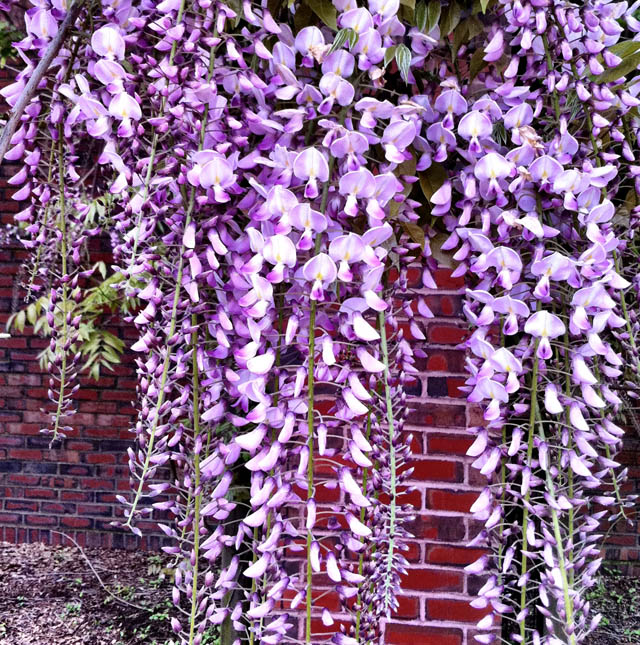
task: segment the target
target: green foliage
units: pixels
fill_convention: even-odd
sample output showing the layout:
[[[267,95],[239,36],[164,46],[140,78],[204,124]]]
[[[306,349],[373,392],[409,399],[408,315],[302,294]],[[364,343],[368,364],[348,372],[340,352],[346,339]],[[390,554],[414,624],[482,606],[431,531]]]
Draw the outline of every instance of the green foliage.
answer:
[[[425,170],[418,173],[420,186],[427,201],[431,198],[436,191],[442,187],[447,177],[445,169],[440,163],[434,162]]]
[[[408,76],[410,67],[411,57],[411,50],[403,44],[401,44],[396,47],[395,54],[395,59],[402,78],[406,83],[408,80]]]
[[[640,52],[636,50],[640,45],[640,43],[634,42],[632,43],[620,43],[624,45],[632,45],[637,47],[629,48],[626,54],[622,55],[618,53],[617,54],[622,60],[617,66],[607,69],[593,79],[596,84],[602,84],[611,83],[625,77],[627,81],[631,81],[631,78],[628,78],[631,73],[637,70],[640,65]]]
[[[129,299],[121,299],[114,286],[123,280],[122,274],[116,273],[106,278],[107,268],[104,262],[99,262],[94,265],[94,273],[103,278],[96,285],[82,290],[78,288],[73,291],[66,304],[66,311],[59,305],[55,312],[56,322],[61,324],[62,317],[68,314],[73,318],[79,315],[81,320],[78,330],[78,340],[71,348],[71,353],[80,352],[82,359],[82,370],[94,379],[98,381],[102,369],[112,370],[114,365],[119,364],[124,347],[124,342],[112,333],[101,327],[102,319],[106,315],[121,311],[128,314],[138,303]],[[47,337],[51,336],[52,330],[46,316],[50,302],[50,296],[46,294],[11,316],[7,322],[7,330],[12,330],[22,333],[27,323],[33,327],[35,333]],[[53,358],[52,348],[48,347],[39,354],[40,365],[45,368]],[[78,304],[74,299],[80,292],[85,296]]]
[[[330,0],[305,0],[305,2],[311,9],[322,21],[326,25],[332,29],[337,31],[337,12]]]
[[[23,34],[10,24],[4,21],[0,21],[0,68],[4,68],[9,60],[13,59],[17,56],[17,52],[13,46],[12,43],[22,38],[24,34]]]
[[[65,603],[65,607],[64,614],[65,616],[69,616],[78,615],[81,609],[81,603],[77,601],[72,602]]]
[[[328,53],[329,54],[343,47],[343,46],[348,40],[350,49],[354,47],[357,42],[358,38],[358,34],[354,30],[350,28],[344,28],[339,30],[335,37],[334,41]]]
[[[441,37],[446,37],[450,35],[461,21],[462,9],[456,0],[451,0],[450,4],[442,12],[440,22]]]
[[[427,12],[426,31],[428,33],[437,25],[440,19],[441,13],[441,5],[440,0],[431,0],[428,6]]]
[[[390,47],[386,48],[384,55],[384,65],[385,67],[389,65],[390,64],[392,60],[394,60],[396,49],[397,48],[395,45]]]
[[[427,33],[426,29],[427,25],[427,8],[426,4],[424,0],[420,0],[416,6],[414,16],[414,21],[418,29],[423,33]]]

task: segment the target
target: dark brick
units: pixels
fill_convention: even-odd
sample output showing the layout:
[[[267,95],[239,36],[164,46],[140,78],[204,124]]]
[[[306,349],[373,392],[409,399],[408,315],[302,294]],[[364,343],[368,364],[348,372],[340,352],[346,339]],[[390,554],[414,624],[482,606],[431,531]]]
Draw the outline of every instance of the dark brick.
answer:
[[[22,463],[18,461],[13,460],[9,461],[0,461],[0,472],[7,473],[16,473],[22,471]]]
[[[54,463],[30,462],[26,462],[23,471],[27,473],[50,474],[56,474],[58,469],[58,465]]]
[[[448,396],[447,377],[430,377],[427,382],[427,395],[431,397],[444,397]]]

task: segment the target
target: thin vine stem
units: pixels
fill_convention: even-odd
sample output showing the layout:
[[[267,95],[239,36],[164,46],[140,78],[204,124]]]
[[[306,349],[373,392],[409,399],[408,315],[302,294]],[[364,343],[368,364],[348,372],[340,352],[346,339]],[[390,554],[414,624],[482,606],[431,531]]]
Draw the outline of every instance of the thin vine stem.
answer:
[[[61,122],[58,126],[58,166],[60,195],[59,200],[59,228],[61,236],[61,264],[62,296],[61,300],[62,324],[62,342],[57,344],[61,354],[60,379],[57,396],[57,406],[51,443],[55,442],[58,437],[65,395],[67,363],[67,345],[69,336],[68,321],[68,286],[67,263],[67,228],[66,224],[65,175],[63,140],[63,126]]]
[[[537,351],[539,343],[539,338],[534,343],[533,358],[533,365],[531,379],[531,404],[528,428],[527,456],[526,463],[530,464],[532,460],[536,420],[536,408],[537,392],[538,370],[539,360],[537,356]],[[528,562],[527,552],[528,540],[527,534],[529,518],[529,511],[530,487],[526,492],[524,498],[522,528],[522,545],[521,570],[522,586],[520,596],[520,612],[524,614],[526,607],[527,583],[526,578]],[[522,645],[526,645],[527,641],[526,634],[526,616],[521,614],[520,621],[520,634]]]
[[[193,645],[195,634],[198,603],[198,582],[200,538],[201,503],[202,499],[200,463],[200,450],[194,450],[193,462],[194,472],[194,514],[193,523],[194,527],[193,560],[193,575],[191,587],[191,605],[189,629],[189,645]],[[192,389],[193,437],[196,444],[200,433],[200,415],[199,370],[197,358],[198,345],[197,318],[196,314],[192,314],[191,322],[197,330],[192,333],[191,349],[192,353]]]
[[[389,364],[389,354],[386,331],[386,319],[384,311],[379,311],[378,316],[378,331],[380,335],[380,341],[382,362],[385,368],[382,374],[385,402],[385,409],[387,425],[387,440],[389,444],[389,523],[387,537],[388,543],[386,557],[386,573],[384,580],[386,591],[384,595],[384,608],[386,612],[390,613],[392,595],[388,587],[392,578],[395,547],[397,508],[397,461],[395,445],[395,422],[389,377],[390,373]]]

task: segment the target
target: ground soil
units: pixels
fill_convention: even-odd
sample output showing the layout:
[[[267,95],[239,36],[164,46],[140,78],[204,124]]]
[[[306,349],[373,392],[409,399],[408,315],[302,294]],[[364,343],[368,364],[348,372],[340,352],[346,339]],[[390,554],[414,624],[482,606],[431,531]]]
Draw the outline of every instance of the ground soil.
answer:
[[[74,547],[48,547],[41,544],[15,545],[0,542],[0,645],[142,645],[170,645],[172,634],[168,618],[171,607],[167,600],[171,595],[165,557],[146,553],[96,549],[81,550]]]
[[[75,547],[49,547],[41,544],[15,545],[0,542],[0,645],[143,645],[174,645],[168,618],[171,610],[168,558],[155,554],[99,549],[81,550]],[[601,625],[587,640],[584,645],[619,645],[640,644],[640,581],[607,569],[600,575],[597,585],[590,590],[589,597],[594,611],[604,614]]]
[[[603,617],[599,627],[587,640],[586,645],[617,645],[640,644],[640,579],[623,575],[609,568],[604,568],[599,577],[596,585],[590,589],[588,596],[591,602],[593,612],[601,613]]]

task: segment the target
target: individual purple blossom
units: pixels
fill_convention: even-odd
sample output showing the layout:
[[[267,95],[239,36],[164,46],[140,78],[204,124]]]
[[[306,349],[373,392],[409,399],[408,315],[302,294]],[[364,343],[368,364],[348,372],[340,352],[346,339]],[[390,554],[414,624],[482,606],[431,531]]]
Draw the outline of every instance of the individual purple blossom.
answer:
[[[50,11],[43,9],[39,9],[31,16],[27,15],[25,20],[27,31],[42,40],[48,40],[54,37],[58,31],[58,23]]]
[[[100,28],[94,32],[91,38],[91,44],[92,48],[98,55],[107,59],[112,59],[122,60],[125,56],[125,42],[118,29],[111,25],[107,25]]]
[[[564,334],[566,329],[564,324],[559,317],[546,311],[542,310],[531,315],[525,324],[525,332],[534,337],[539,339],[537,354],[540,359],[547,360],[552,356],[552,352],[549,340],[555,338]]]
[[[306,262],[303,269],[303,274],[306,280],[312,282],[311,297],[314,300],[324,300],[325,296],[325,288],[335,280],[337,276],[337,268],[330,256],[324,253],[320,253]]]
[[[470,141],[469,151],[477,155],[482,149],[479,139],[483,139],[491,135],[493,127],[491,121],[483,112],[477,111],[472,111],[465,114],[461,119],[457,127],[457,133],[463,138]]]
[[[351,216],[356,216],[358,212],[358,200],[373,197],[376,188],[375,181],[373,174],[365,168],[362,168],[345,173],[340,179],[339,186],[339,192],[347,197],[344,209],[345,213]]]
[[[329,176],[329,169],[327,161],[323,154],[315,148],[308,148],[298,154],[293,163],[293,171],[295,176],[302,180],[306,180],[305,191],[305,197],[310,198],[314,198],[318,196],[319,192],[318,181],[323,182],[327,181]]]

